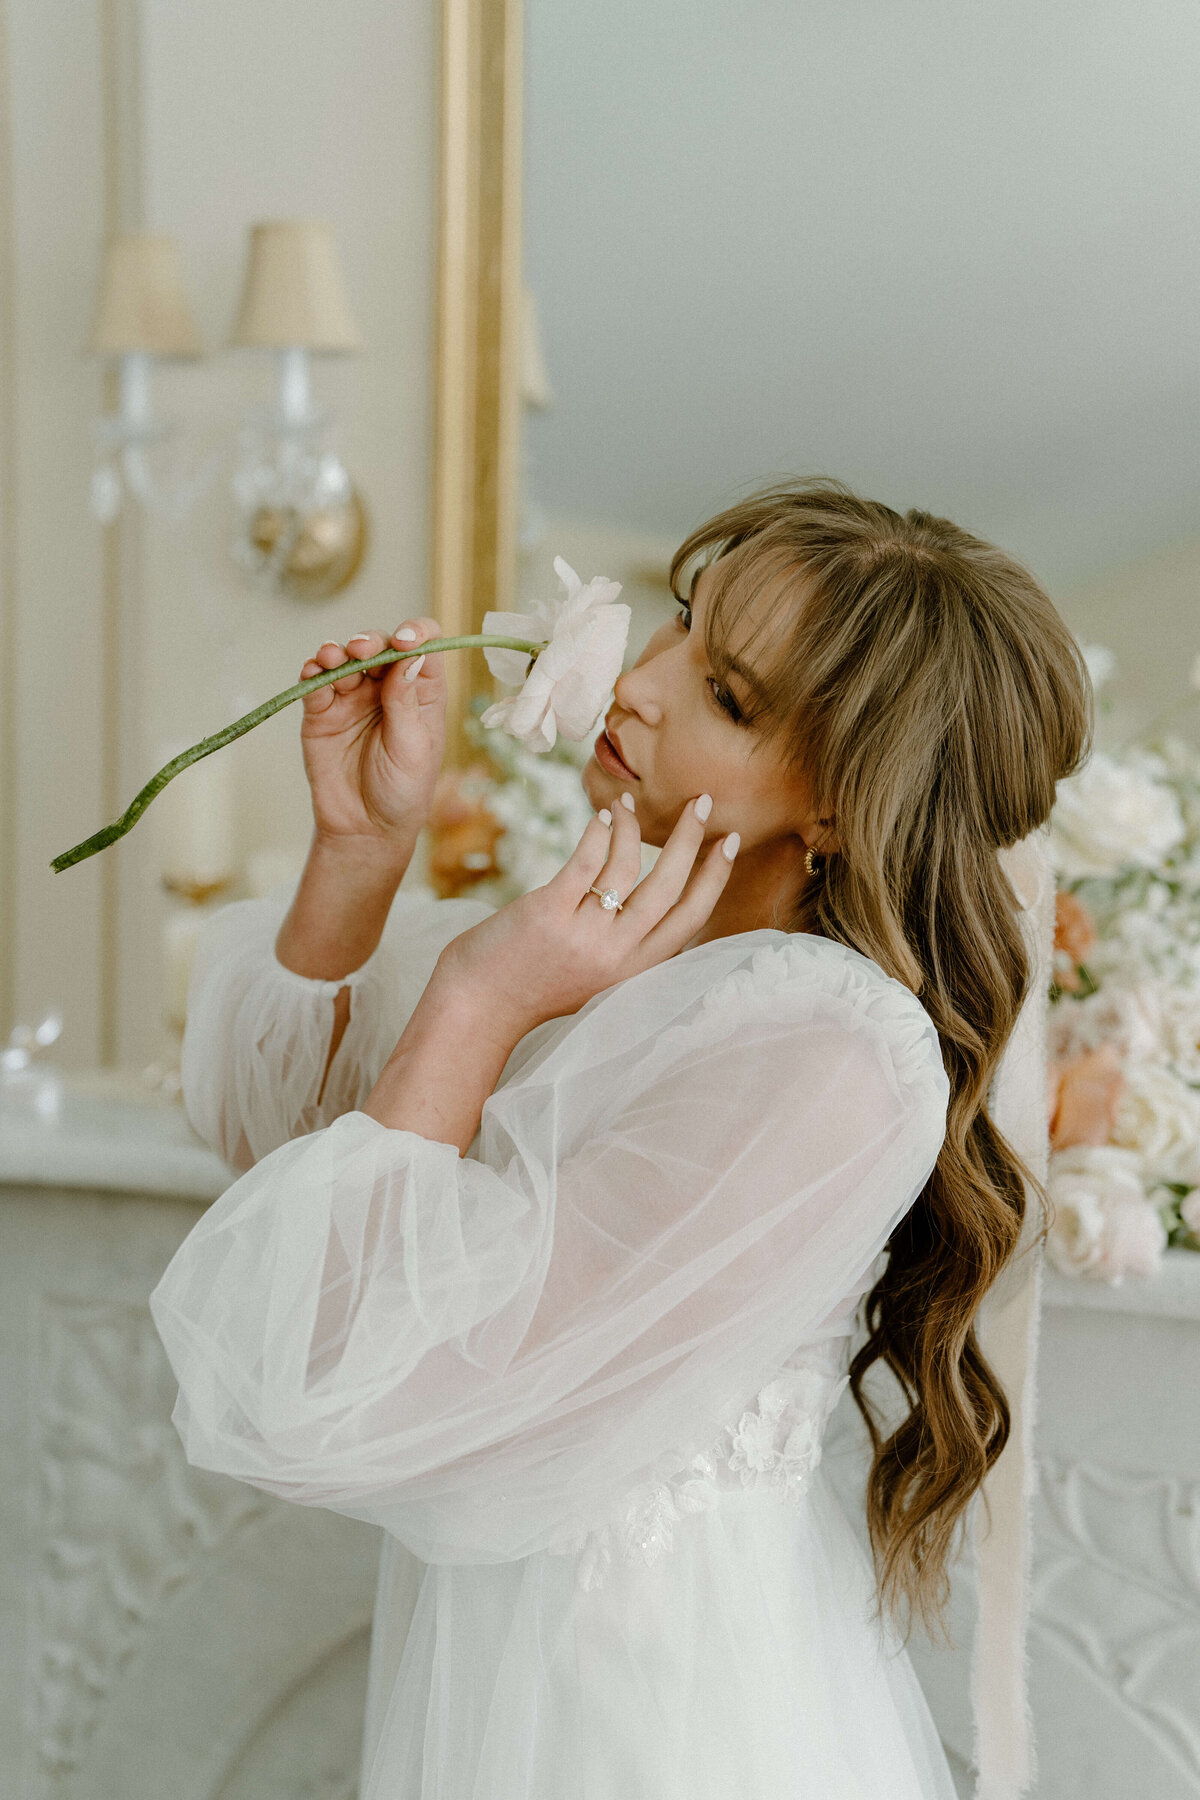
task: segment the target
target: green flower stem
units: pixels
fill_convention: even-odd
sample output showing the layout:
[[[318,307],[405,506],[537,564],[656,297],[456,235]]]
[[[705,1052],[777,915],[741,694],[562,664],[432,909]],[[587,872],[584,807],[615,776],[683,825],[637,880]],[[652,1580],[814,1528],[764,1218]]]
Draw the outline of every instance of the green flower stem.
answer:
[[[389,648],[369,658],[350,661],[311,677],[268,699],[246,715],[176,756],[144,785],[119,819],[52,860],[51,867],[57,873],[85,860],[124,836],[133,826],[159,792],[183,769],[229,744],[292,702],[323,686],[357,672],[419,655],[462,648],[502,648],[525,652],[534,659],[546,646],[544,641],[535,642],[514,637],[478,634],[434,639],[405,650]]]

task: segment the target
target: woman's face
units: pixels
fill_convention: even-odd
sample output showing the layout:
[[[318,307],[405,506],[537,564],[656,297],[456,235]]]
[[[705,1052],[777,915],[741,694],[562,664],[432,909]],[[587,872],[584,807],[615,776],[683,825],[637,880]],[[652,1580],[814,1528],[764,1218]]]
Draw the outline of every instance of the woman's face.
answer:
[[[758,703],[751,669],[736,663],[717,680],[709,665],[705,641],[705,607],[713,579],[711,567],[702,571],[677,619],[656,631],[634,666],[617,679],[614,701],[583,774],[583,787],[594,808],[612,807],[625,790],[632,794],[643,841],[662,846],[686,802],[705,792],[713,797],[708,836],[737,831],[743,840],[738,862],[744,866],[750,852],[788,848],[801,858],[806,844],[822,840],[806,786],[787,761],[781,739],[764,736],[752,721]]]

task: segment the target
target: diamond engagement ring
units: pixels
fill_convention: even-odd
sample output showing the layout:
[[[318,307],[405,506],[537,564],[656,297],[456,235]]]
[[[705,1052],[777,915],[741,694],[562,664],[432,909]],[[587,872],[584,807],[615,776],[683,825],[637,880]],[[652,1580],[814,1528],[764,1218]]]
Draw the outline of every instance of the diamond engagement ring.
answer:
[[[602,907],[607,911],[620,911],[623,904],[616,890],[611,888],[600,890],[594,887],[589,887],[588,894],[595,894],[598,898]]]

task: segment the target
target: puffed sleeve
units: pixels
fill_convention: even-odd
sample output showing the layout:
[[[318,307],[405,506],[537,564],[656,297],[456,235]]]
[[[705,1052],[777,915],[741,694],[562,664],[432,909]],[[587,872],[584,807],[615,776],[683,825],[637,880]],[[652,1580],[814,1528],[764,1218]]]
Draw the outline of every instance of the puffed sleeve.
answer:
[[[193,1128],[235,1169],[243,1171],[291,1139],[326,1125],[364,1102],[417,1003],[443,947],[492,910],[484,904],[397,893],[378,948],[362,966],[336,981],[304,978],[279,962],[273,946],[298,884],[294,878],[262,897],[227,904],[206,923],[197,942],[188,989],[186,1025],[181,1053],[182,1098]],[[335,997],[344,986],[351,990],[350,1019],[321,1091],[333,1026]]]
[[[947,1084],[932,1023],[912,995],[855,952],[825,941],[761,931],[699,947],[600,995],[572,1020],[553,1022],[522,1042],[491,1099],[470,1155],[353,1112],[266,1157],[212,1205],[178,1250],[151,1298],[151,1311],[181,1388],[174,1418],[190,1460],[284,1497],[383,1525],[425,1561],[503,1561],[551,1547],[604,1519],[614,1499],[682,1443],[710,1441],[714,1416],[813,1335],[864,1274],[927,1179],[943,1139]]]

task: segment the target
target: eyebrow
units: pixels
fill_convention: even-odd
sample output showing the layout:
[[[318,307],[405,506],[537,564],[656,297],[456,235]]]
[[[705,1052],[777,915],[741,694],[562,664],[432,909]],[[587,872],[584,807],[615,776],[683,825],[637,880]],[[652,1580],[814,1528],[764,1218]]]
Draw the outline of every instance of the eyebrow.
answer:
[[[737,675],[752,692],[758,705],[764,707],[770,706],[768,691],[758,676],[735,658],[727,659],[724,673]]]
[[[718,660],[721,666],[718,672],[722,676],[733,674],[739,677],[751,691],[758,706],[765,709],[770,708],[770,697],[767,689],[759,677],[736,657],[721,655]],[[688,589],[688,603],[694,605],[696,588],[700,577],[712,564],[698,566],[692,576]]]

